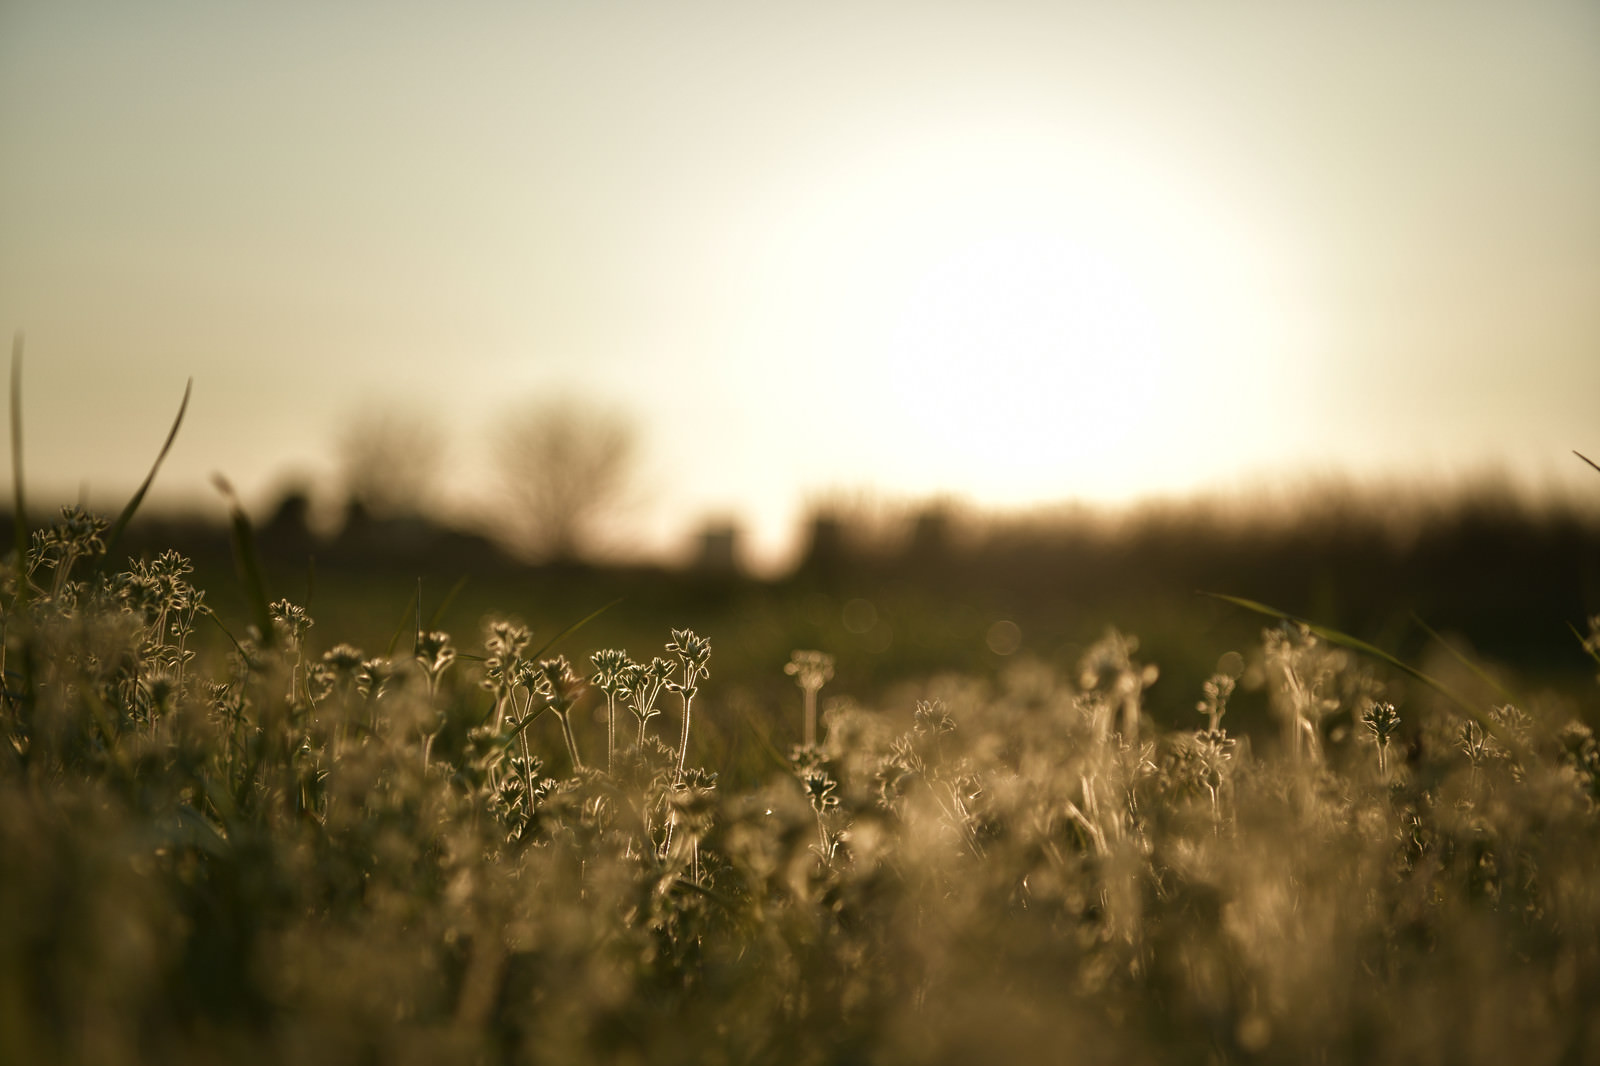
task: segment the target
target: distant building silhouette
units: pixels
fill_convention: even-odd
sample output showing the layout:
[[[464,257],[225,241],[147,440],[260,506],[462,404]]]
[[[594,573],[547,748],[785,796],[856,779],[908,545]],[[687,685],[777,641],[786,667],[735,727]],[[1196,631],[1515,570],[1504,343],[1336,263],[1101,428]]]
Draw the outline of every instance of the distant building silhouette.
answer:
[[[801,560],[800,571],[816,575],[835,574],[845,566],[848,556],[843,522],[832,514],[818,514],[811,519],[806,550]]]
[[[439,523],[422,514],[374,515],[361,499],[351,495],[346,501],[342,529],[324,546],[330,558],[354,564],[377,562],[417,562],[431,566],[504,568],[511,563],[502,550],[486,536]]]
[[[366,504],[357,496],[353,494],[346,498],[342,523],[333,543],[342,550],[358,551],[370,548],[375,538],[375,522]]]
[[[739,530],[732,522],[708,523],[698,535],[696,551],[691,568],[700,573],[709,575],[730,576],[738,574],[741,570],[738,552]]]
[[[318,539],[310,527],[309,519],[311,500],[303,489],[290,489],[282,498],[271,516],[261,527],[259,533],[263,548],[272,553],[288,555],[299,555],[311,550]]]
[[[951,551],[951,518],[947,508],[937,505],[931,505],[918,512],[914,518],[910,536],[905,553],[906,561],[914,566],[926,566],[939,564],[947,560]]]

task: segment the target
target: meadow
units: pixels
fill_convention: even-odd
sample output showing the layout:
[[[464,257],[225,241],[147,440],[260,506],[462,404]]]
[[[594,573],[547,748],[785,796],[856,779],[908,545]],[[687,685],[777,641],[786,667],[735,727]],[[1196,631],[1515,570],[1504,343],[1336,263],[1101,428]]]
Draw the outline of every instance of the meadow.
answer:
[[[633,600],[607,609],[608,584],[591,571],[528,572],[526,598],[562,621],[499,613],[400,578],[319,571],[299,601],[278,594],[249,518],[232,512],[238,577],[207,576],[175,549],[119,552],[124,525],[70,507],[38,529],[21,522],[2,580],[5,690],[0,723],[0,1061],[23,1063],[613,1062],[788,1063],[1042,1061],[1571,1063],[1600,1060],[1600,746],[1593,732],[1600,618],[1521,618],[1501,650],[1514,655],[1532,628],[1551,656],[1526,672],[1469,653],[1413,619],[1417,649],[1378,647],[1360,584],[1262,585],[1291,597],[1268,608],[1248,582],[1197,598],[1189,573],[1092,592],[1100,569],[1064,579],[1016,529],[981,565],[902,568],[820,556],[784,585],[624,577]],[[1444,584],[1470,608],[1475,583],[1493,610],[1498,577],[1481,569]],[[1029,563],[1076,594],[1017,599]],[[1093,616],[1118,605],[1159,634],[1150,644]],[[1331,614],[1303,621],[1276,608],[1319,594]],[[1183,612],[1150,590],[1163,581],[1184,585]],[[1398,577],[1367,584],[1409,603]]]

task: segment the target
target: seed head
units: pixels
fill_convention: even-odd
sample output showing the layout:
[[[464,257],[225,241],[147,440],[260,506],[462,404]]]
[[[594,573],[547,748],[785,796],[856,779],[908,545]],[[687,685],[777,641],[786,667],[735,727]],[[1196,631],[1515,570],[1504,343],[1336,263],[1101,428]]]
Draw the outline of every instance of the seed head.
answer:
[[[505,661],[516,658],[531,640],[531,632],[527,627],[503,620],[496,620],[489,625],[489,633],[485,640],[485,646],[490,656]]]
[[[382,695],[388,683],[394,679],[398,672],[390,660],[381,656],[362,661],[357,678],[358,691],[365,697],[374,698]]]
[[[591,661],[597,670],[590,682],[613,698],[625,695],[627,669],[631,664],[626,651],[615,649],[603,649],[592,654]]]
[[[709,676],[706,667],[711,650],[708,639],[697,636],[693,631],[674,629],[671,633],[671,640],[664,650],[677,654],[684,664],[687,672],[691,668],[703,677]]]
[[[941,699],[918,701],[914,714],[914,732],[925,735],[940,735],[953,732],[958,726]]]
[[[305,608],[295,605],[286,599],[282,599],[269,604],[269,610],[274,627],[279,635],[290,648],[297,646],[314,623]]]
[[[1394,734],[1398,731],[1400,720],[1393,703],[1375,703],[1362,715],[1362,721],[1368,731],[1376,740],[1380,747],[1386,747]]]
[[[61,519],[47,530],[37,531],[34,536],[34,547],[52,550],[57,558],[72,555],[81,557],[97,555],[104,551],[104,534],[109,524],[104,518],[74,505],[61,507]]]
[[[363,665],[363,655],[361,650],[347,643],[339,643],[324,653],[323,662],[342,677],[352,677]]]
[[[795,650],[789,663],[784,666],[785,673],[795,677],[798,685],[803,691],[816,692],[834,676],[834,659],[832,655],[817,650]]]
[[[448,633],[436,631],[419,634],[415,646],[414,656],[432,680],[436,681],[439,675],[455,661],[456,651],[451,645]]]
[[[573,670],[564,656],[558,656],[553,659],[539,662],[538,671],[544,682],[544,688],[553,710],[563,715],[574,705],[584,689],[584,682]]]
[[[837,786],[837,782],[821,769],[814,769],[803,773],[802,782],[807,797],[815,811],[820,814],[838,806],[840,801],[832,794]]]

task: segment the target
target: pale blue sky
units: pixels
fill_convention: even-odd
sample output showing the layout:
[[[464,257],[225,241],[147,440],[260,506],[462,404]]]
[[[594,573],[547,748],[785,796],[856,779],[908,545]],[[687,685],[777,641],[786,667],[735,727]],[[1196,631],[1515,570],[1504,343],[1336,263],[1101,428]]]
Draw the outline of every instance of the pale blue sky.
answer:
[[[1600,9],[1590,2],[1284,3],[364,3],[6,2],[0,21],[0,326],[26,331],[28,464],[33,481],[113,507],[143,473],[192,374],[195,402],[156,499],[216,506],[206,481],[217,470],[261,500],[284,470],[328,474],[339,423],[365,404],[430,404],[450,431],[452,488],[462,505],[493,498],[486,428],[513,399],[561,390],[606,397],[638,418],[655,489],[633,536],[641,547],[670,544],[708,514],[740,513],[770,556],[806,501],[836,485],[911,496],[947,492],[1002,506],[1069,498],[1112,500],[1338,470],[1444,476],[1493,464],[1536,482],[1582,483],[1571,448],[1600,453]]]

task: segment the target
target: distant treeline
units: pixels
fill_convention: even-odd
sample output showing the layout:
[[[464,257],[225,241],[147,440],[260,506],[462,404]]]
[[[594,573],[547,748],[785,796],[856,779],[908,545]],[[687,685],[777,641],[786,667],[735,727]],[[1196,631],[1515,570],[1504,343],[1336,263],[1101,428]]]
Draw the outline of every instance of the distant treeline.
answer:
[[[1247,598],[1353,633],[1375,636],[1415,628],[1415,618],[1440,631],[1468,634],[1483,649],[1523,661],[1576,645],[1564,631],[1600,611],[1600,507],[1533,503],[1490,489],[1448,498],[1390,496],[1347,489],[1274,506],[1230,506],[1207,500],[1107,513],[1078,508],[1023,517],[992,517],[932,508],[867,537],[836,515],[815,516],[797,577],[830,584],[866,576],[933,584],[947,596],[997,598],[1049,608],[1153,604],[1207,590]]]
[[[1080,508],[1005,517],[937,504],[903,510],[890,520],[845,508],[818,509],[806,523],[796,566],[780,576],[759,580],[740,570],[736,529],[707,529],[690,564],[678,567],[569,562],[541,565],[520,561],[487,536],[414,516],[377,518],[353,503],[333,533],[315,532],[305,496],[289,495],[258,524],[255,540],[269,570],[301,583],[309,564],[321,572],[401,577],[468,575],[491,586],[534,581],[584,591],[571,608],[605,601],[618,587],[634,596],[682,604],[685,596],[729,608],[750,597],[865,597],[878,604],[976,604],[1034,634],[1064,629],[1063,617],[1136,626],[1173,608],[1193,613],[1198,590],[1249,598],[1373,640],[1417,634],[1414,618],[1441,632],[1464,634],[1484,652],[1535,667],[1563,657],[1573,628],[1600,610],[1600,507],[1525,503],[1510,494],[1487,491],[1441,500],[1345,490],[1272,506],[1241,507],[1202,501],[1110,513]],[[174,547],[193,557],[202,572],[227,574],[233,552],[225,525],[148,515],[133,523],[116,552],[131,556]],[[0,519],[9,538],[11,518]]]

